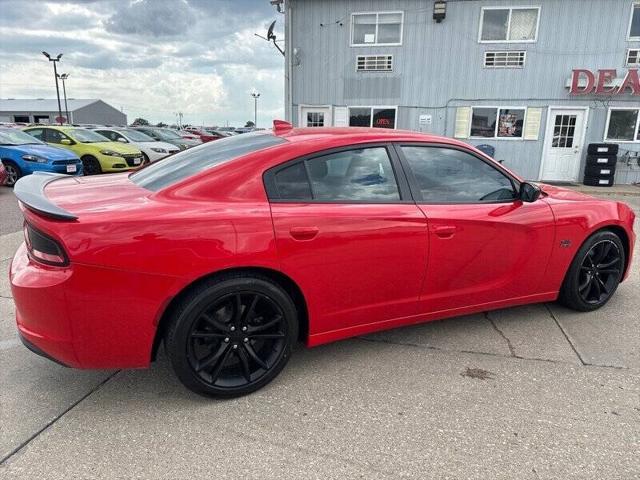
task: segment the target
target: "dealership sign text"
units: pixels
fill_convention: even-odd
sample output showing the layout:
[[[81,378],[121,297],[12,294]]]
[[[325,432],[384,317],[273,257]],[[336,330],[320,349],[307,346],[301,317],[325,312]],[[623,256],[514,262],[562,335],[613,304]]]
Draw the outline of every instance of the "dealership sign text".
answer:
[[[586,95],[590,94],[603,95],[621,95],[627,93],[636,96],[640,96],[640,77],[638,69],[629,69],[624,77],[618,77],[616,69],[601,69],[596,72],[586,69],[573,69],[570,85],[570,94],[575,95]]]

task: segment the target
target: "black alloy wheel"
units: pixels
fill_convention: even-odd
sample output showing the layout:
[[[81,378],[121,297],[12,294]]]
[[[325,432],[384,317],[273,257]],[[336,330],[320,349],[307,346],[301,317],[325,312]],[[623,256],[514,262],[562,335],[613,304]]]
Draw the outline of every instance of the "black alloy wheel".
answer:
[[[187,297],[179,308],[165,340],[168,353],[179,379],[190,389],[206,395],[228,397],[244,395],[264,386],[276,376],[288,361],[293,343],[297,337],[297,324],[295,307],[286,293],[279,286],[259,277],[241,277],[231,278],[206,285]]]
[[[4,167],[7,174],[7,179],[6,177],[5,185],[10,186],[14,186],[15,184],[21,176],[21,172],[18,166],[11,162],[3,162]]]
[[[86,156],[82,158],[83,169],[84,175],[92,175],[101,174],[102,172],[101,166],[96,158],[90,156]]]
[[[590,311],[601,307],[607,303],[617,288],[623,276],[625,264],[625,251],[619,237],[611,231],[600,231],[590,237],[581,247],[575,257],[567,274],[560,293],[560,301],[568,307],[581,311]]]
[[[619,282],[622,269],[622,255],[617,245],[612,240],[601,240],[592,246],[585,256],[580,269],[578,290],[581,297],[584,302],[590,304],[600,304],[608,298]]]

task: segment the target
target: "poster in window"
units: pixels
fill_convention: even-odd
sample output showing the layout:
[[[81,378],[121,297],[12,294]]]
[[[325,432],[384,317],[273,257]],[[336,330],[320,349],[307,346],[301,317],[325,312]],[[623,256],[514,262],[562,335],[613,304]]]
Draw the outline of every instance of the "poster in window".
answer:
[[[521,109],[501,109],[499,113],[499,119],[497,137],[515,138],[522,138],[525,111]]]

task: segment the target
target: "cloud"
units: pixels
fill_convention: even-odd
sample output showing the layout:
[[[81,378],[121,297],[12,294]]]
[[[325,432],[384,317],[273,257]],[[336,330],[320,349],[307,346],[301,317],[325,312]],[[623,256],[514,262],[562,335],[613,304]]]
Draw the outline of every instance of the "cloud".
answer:
[[[184,34],[195,21],[196,15],[190,5],[184,0],[140,0],[130,3],[122,3],[120,8],[104,23],[107,31],[120,34],[135,34],[144,36],[161,37]]]
[[[253,100],[248,93],[254,88],[261,92],[259,104],[259,123],[263,125],[283,115],[284,59],[270,44],[252,35],[264,31],[272,19],[282,20],[267,0],[219,1],[197,0],[93,0],[61,2],[0,0],[0,96],[19,98],[53,97],[55,93],[51,66],[39,52],[64,53],[59,69],[72,74],[66,86],[69,96],[76,98],[100,98],[118,108],[123,107],[130,119],[141,115],[153,122],[173,122],[176,112],[184,112],[186,122],[200,124],[242,124],[253,117]]]

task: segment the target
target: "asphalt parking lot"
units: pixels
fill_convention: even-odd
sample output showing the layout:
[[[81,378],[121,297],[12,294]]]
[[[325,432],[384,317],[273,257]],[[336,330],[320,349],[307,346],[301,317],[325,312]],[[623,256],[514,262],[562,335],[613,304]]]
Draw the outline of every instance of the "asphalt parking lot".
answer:
[[[67,369],[32,354],[16,338],[13,306],[6,273],[12,254],[22,240],[20,215],[9,188],[0,190],[0,361],[0,478],[30,478],[398,478],[477,479],[631,479],[640,477],[640,278],[638,244],[631,275],[607,306],[597,312],[577,314],[554,304],[533,305],[458,318],[376,334],[311,349],[299,348],[283,373],[267,387],[245,398],[222,401],[205,399],[187,391],[175,379],[164,356],[148,370],[87,372]],[[630,204],[640,216],[640,197],[627,196],[618,198]]]

